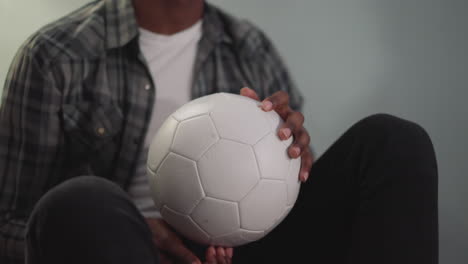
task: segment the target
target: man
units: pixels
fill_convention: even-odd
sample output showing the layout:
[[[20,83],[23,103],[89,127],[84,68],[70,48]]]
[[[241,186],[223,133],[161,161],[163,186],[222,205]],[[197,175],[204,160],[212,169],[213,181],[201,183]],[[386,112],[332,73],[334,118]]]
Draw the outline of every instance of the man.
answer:
[[[328,150],[313,168],[308,133],[303,127],[304,118],[299,112],[302,100],[273,45],[262,32],[250,23],[238,20],[201,0],[105,0],[94,2],[43,28],[25,43],[15,58],[7,79],[0,111],[0,252],[2,263],[20,263],[25,254],[27,263],[201,263],[238,263],[298,263],[306,258],[313,263],[342,263],[347,260],[363,263],[435,263],[437,251],[436,164],[430,140],[423,130],[413,123],[386,115],[372,116],[356,124]],[[310,173],[314,180],[304,184],[296,206],[282,224],[262,240],[237,249],[233,260],[233,249],[218,247],[203,248],[205,256],[193,245],[176,234],[159,218],[150,201],[144,171],[148,142],[166,115],[188,100],[214,92],[232,92],[263,100],[262,107],[265,111],[277,111],[286,122],[277,133],[283,140],[293,136],[294,141],[287,151],[292,158],[303,158],[299,179],[305,183]],[[307,244],[292,242],[303,234]],[[409,250],[409,244],[419,247]],[[413,192],[417,185],[418,195]]]
[[[166,116],[189,99],[213,92],[237,92],[244,86],[257,87],[260,96],[270,95],[279,90],[286,90],[291,96],[292,107],[299,108],[302,100],[292,85],[279,57],[265,36],[250,24],[238,21],[201,1],[152,1],[137,0],[132,1],[101,1],[92,3],[55,23],[45,27],[26,42],[15,59],[6,84],[1,119],[2,154],[0,163],[2,172],[2,213],[3,253],[20,256],[26,221],[37,201],[52,187],[68,179],[83,175],[97,175],[111,180],[126,189],[151,226],[157,225],[157,214],[152,207],[145,181],[145,165],[148,142]],[[295,145],[302,149],[308,145],[308,134],[303,132],[302,141]],[[256,96],[253,91],[246,90],[246,96]],[[16,252],[12,251],[16,242],[20,242]],[[311,165],[306,165],[303,173],[307,173]]]

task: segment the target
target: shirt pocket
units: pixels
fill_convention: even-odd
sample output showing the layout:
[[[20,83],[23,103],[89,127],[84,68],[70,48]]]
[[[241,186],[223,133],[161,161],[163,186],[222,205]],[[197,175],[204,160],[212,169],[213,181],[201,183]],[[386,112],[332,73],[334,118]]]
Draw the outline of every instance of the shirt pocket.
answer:
[[[62,114],[64,128],[68,155],[75,165],[81,167],[96,167],[91,169],[97,173],[104,173],[103,169],[109,167],[117,154],[117,148],[123,124],[123,117],[121,109],[113,104],[105,104],[90,102],[81,102],[74,104],[69,104],[63,105]]]

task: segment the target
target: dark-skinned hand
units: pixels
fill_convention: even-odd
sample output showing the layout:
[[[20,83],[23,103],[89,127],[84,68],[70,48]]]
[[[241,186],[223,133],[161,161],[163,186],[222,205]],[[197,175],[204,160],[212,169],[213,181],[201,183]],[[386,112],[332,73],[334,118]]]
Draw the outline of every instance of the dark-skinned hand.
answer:
[[[200,264],[202,263],[198,257],[184,245],[178,234],[162,219],[158,218],[147,218],[146,220],[153,234],[153,241],[158,249],[160,258],[161,264]],[[207,247],[205,264],[232,264],[233,248],[217,247]]]
[[[299,174],[299,180],[304,182],[308,179],[310,170],[313,163],[313,157],[309,145],[310,141],[310,137],[303,125],[304,123],[304,117],[302,113],[293,110],[289,105],[289,95],[283,91],[278,91],[263,100],[261,106],[264,111],[276,111],[284,121],[283,125],[279,128],[278,133],[279,139],[286,140],[293,136],[293,142],[288,149],[288,153],[291,158],[297,158],[301,157],[301,168]],[[254,90],[247,87],[245,87],[240,90],[240,94],[255,100],[260,101],[259,97]]]

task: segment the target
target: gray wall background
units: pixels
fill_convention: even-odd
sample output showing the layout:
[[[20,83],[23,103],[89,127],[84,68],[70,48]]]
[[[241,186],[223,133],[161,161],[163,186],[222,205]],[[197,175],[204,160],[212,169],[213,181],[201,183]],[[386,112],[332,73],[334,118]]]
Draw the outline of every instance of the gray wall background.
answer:
[[[312,137],[312,143],[320,156],[352,123],[370,114],[384,112],[396,115],[417,122],[426,128],[433,140],[439,164],[440,182],[439,188],[440,202],[440,263],[447,264],[468,263],[468,162],[464,159],[468,158],[468,107],[466,103],[468,95],[468,0],[259,0],[255,1],[241,0],[211,0],[235,15],[251,20],[268,34],[282,54],[293,76],[306,98],[305,113],[307,127]],[[84,4],[88,0],[0,0],[0,83],[4,82],[5,75],[15,52],[23,40],[42,25]]]

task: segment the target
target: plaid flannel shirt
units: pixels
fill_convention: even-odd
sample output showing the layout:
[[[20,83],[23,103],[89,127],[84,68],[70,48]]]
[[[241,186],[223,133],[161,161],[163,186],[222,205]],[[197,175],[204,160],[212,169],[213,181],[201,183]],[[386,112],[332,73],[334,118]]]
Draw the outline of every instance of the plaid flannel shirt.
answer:
[[[24,241],[27,219],[37,201],[52,187],[70,178],[82,175],[94,175],[107,178],[126,189],[137,167],[156,94],[154,83],[138,46],[138,29],[131,0],[99,0],[91,3],[44,27],[30,37],[21,47],[15,57],[7,76],[0,107],[0,262],[4,264],[24,262]],[[205,4],[203,23],[203,35],[198,45],[191,99],[217,92],[239,93],[241,87],[248,86],[256,90],[261,98],[280,90],[288,91],[293,109],[300,109],[303,98],[295,88],[283,62],[272,44],[263,32],[247,21],[237,19],[209,4]]]

